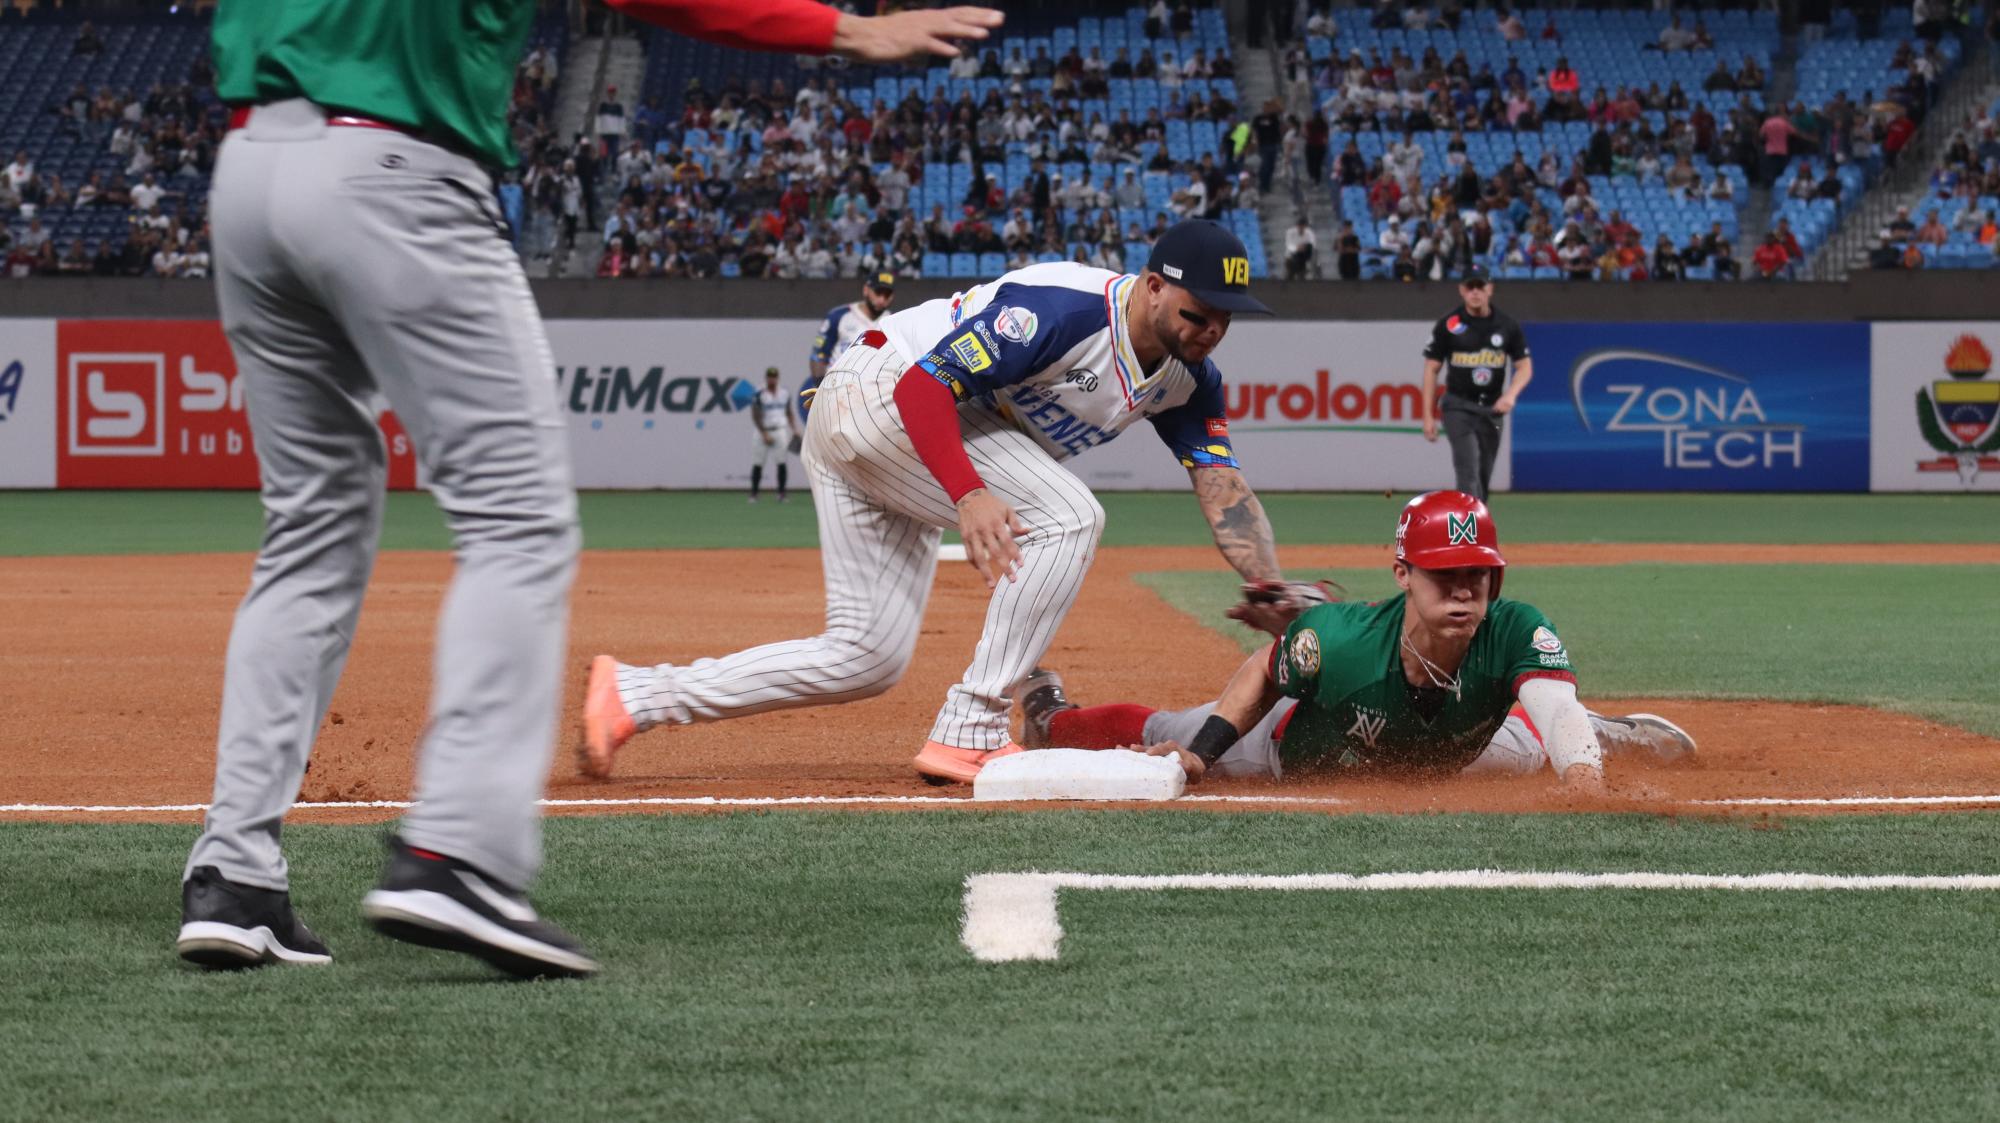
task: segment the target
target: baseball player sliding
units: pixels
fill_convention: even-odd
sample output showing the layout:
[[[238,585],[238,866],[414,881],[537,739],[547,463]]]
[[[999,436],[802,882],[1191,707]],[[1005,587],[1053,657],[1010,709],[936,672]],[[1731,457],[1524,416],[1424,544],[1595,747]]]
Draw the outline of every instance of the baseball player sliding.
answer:
[[[592,776],[608,775],[616,750],[637,731],[661,724],[729,719],[774,709],[841,702],[877,695],[898,681],[910,660],[931,586],[941,529],[957,528],[971,562],[993,590],[981,638],[961,681],[951,688],[914,765],[934,782],[969,782],[987,759],[1020,750],[1010,737],[1011,694],[1044,653],[1081,587],[1103,527],[1104,512],[1085,486],[1060,463],[1145,419],[1188,471],[1223,558],[1248,581],[1280,579],[1271,529],[1230,448],[1219,372],[1209,357],[1238,313],[1269,314],[1250,294],[1247,255],[1240,241],[1217,223],[1194,219],[1163,233],[1142,273],[1128,276],[1067,262],[1037,265],[892,315],[841,354],[817,392],[804,444],[804,462],[818,511],[828,612],[823,634],[686,665],[630,666],[601,655],[591,663],[583,723],[582,767]]]
[[[179,955],[204,967],[329,963],[332,953],[293,911],[279,835],[346,657],[377,546],[387,463],[370,396],[385,393],[413,440],[455,537],[456,571],[439,620],[431,714],[418,761],[415,805],[397,828],[385,874],[362,908],[376,930],[396,939],[469,953],[517,976],[588,975],[598,966],[573,937],[538,917],[524,894],[542,860],[537,806],[554,741],[579,526],[551,354],[527,281],[506,237],[489,169],[516,163],[506,117],[510,88],[537,6],[532,0],[221,0],[212,27],[218,93],[234,107],[211,194],[219,309],[242,380],[262,478],[265,536],[228,644],[213,801],[185,869]],[[863,19],[808,0],[736,4],[690,0],[610,0],[627,13],[715,43],[789,52],[838,53],[876,63],[929,53],[955,55],[951,40],[984,38],[1001,13],[964,7]]]
[[[1603,754],[1643,753],[1669,763],[1692,755],[1695,741],[1676,725],[1653,714],[1613,718],[1589,712],[1579,701],[1570,656],[1546,617],[1531,605],[1498,597],[1505,566],[1490,513],[1481,501],[1458,491],[1436,491],[1412,499],[1398,521],[1393,571],[1402,593],[1376,604],[1331,603],[1309,608],[1289,623],[1254,608],[1242,615],[1282,635],[1243,663],[1216,702],[1181,711],[1158,711],[1135,705],[1072,706],[1056,673],[1039,670],[1022,685],[1023,742],[1032,747],[1108,748],[1138,746],[1179,757],[1192,779],[1206,774],[1280,779],[1286,769],[1418,774],[1531,774],[1551,766],[1565,783],[1590,792],[1603,789]]]

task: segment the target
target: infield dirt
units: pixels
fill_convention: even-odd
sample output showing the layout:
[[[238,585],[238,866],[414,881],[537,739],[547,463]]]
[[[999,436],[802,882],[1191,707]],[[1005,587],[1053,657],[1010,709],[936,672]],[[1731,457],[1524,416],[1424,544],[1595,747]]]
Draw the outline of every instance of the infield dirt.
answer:
[[[0,559],[0,670],[9,737],[0,747],[0,803],[149,804],[204,802],[209,791],[223,656],[232,614],[250,576],[249,554]],[[660,728],[633,739],[610,782],[590,783],[575,773],[567,724],[551,778],[551,797],[866,795],[936,794],[909,769],[945,691],[968,661],[985,611],[985,590],[969,566],[942,564],[913,664],[904,681],[882,697],[842,706],[771,713],[722,724]],[[1701,740],[1698,764],[1669,770],[1616,762],[1612,780],[1645,788],[1653,799],[1608,805],[1663,810],[1724,798],[1990,794],[2000,789],[2000,741],[1920,719],[1857,707],[1593,697],[1584,683],[1587,702],[1608,713],[1648,710],[1669,714]],[[819,555],[811,550],[588,552],[575,587],[566,714],[575,714],[586,658],[607,651],[628,662],[682,662],[818,631],[823,609]],[[389,553],[380,558],[343,682],[323,726],[301,798],[320,802],[408,798],[428,690],[434,619],[451,561],[444,553]],[[1131,578],[1140,572],[1217,567],[1212,549],[1105,548],[1046,661],[1063,672],[1075,699],[1181,707],[1210,699],[1242,656],[1234,643],[1171,607]],[[1870,546],[1514,545],[1509,560],[1534,567],[1632,562],[2000,564],[2000,548],[1988,546]],[[1342,810],[1599,810],[1553,794],[1546,780],[1405,783],[1312,780],[1275,785],[1209,785],[1214,792],[1337,796]],[[1286,563],[1301,568],[1386,566],[1387,547],[1287,548]]]

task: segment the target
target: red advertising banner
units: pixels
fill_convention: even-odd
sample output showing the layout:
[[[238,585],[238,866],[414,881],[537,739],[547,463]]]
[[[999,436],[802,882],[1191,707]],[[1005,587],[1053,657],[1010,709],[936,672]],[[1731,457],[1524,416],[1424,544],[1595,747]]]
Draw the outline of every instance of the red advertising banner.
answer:
[[[258,489],[258,468],[244,403],[244,387],[220,324],[210,321],[71,321],[57,324],[57,487],[67,488]],[[415,455],[402,426],[386,411],[378,416],[389,445],[389,487],[408,490],[416,486]]]

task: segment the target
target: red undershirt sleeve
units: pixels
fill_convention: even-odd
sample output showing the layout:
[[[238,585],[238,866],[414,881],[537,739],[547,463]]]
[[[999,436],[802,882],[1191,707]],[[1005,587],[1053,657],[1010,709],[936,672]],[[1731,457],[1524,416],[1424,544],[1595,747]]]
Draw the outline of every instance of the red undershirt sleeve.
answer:
[[[894,397],[904,427],[918,456],[954,504],[967,493],[984,486],[964,448],[953,393],[921,366],[912,365],[899,380]]]
[[[608,0],[611,6],[630,16],[706,42],[737,48],[792,53],[825,54],[830,50],[839,13],[829,5],[805,0]]]

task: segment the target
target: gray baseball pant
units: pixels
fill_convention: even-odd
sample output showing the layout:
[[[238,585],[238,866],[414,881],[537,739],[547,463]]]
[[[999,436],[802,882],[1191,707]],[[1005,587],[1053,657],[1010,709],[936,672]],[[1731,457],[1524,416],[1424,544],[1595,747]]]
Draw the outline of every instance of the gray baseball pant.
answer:
[[[368,398],[379,389],[405,425],[454,537],[456,569],[439,617],[429,722],[419,752],[415,805],[397,829],[407,843],[466,861],[500,882],[525,889],[541,862],[538,802],[554,748],[570,586],[580,540],[551,354],[525,276],[505,237],[487,173],[473,160],[391,130],[328,126],[320,108],[298,99],[260,107],[221,147],[211,202],[220,315],[238,365],[261,472],[265,528],[249,591],[239,608],[228,645],[213,802],[186,868],[215,865],[227,880],[279,890],[288,886],[279,830],[304,776],[308,754],[343,667],[378,544],[386,471],[385,446]]]
[[[1498,452],[1504,415],[1493,413],[1489,408],[1445,394],[1440,399],[1441,422],[1451,449],[1457,489],[1483,501],[1487,499],[1490,482]]]
[[[1208,775],[1234,778],[1283,779],[1282,759],[1276,731],[1297,704],[1293,698],[1280,698],[1268,714],[1209,766]],[[1462,770],[1460,775],[1533,775],[1549,763],[1540,739],[1517,714],[1510,713],[1480,755]],[[1143,740],[1147,745],[1173,741],[1184,747],[1190,744],[1216,708],[1213,702],[1179,711],[1157,711],[1147,717],[1143,727]]]

